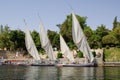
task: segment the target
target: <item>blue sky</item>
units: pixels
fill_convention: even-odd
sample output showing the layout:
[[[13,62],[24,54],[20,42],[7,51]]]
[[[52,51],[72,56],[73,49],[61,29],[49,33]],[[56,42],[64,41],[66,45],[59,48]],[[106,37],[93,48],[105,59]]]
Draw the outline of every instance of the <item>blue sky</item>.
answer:
[[[118,21],[120,21],[120,0],[0,0],[0,24],[4,25],[7,24],[12,29],[20,29],[24,30],[25,29],[25,25],[23,21],[25,19],[28,25],[31,30],[37,30],[39,29],[38,24],[39,26],[39,21],[38,14],[38,12],[40,16],[46,30],[48,29],[56,31],[58,31],[58,29],[56,26],[56,24],[60,24],[63,23],[66,18],[66,16],[72,12],[72,11],[69,5],[71,5],[75,13],[81,16],[87,16],[87,25],[89,25],[92,29],[96,29],[97,27],[98,26],[102,24],[106,25],[107,28],[110,29],[112,28],[112,24],[115,16],[118,16]]]

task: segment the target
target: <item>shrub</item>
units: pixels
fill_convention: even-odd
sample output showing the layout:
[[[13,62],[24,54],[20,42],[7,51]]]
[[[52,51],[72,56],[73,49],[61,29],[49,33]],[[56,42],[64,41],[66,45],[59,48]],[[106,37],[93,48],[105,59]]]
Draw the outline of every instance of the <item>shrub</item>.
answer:
[[[79,58],[83,58],[83,54],[80,50],[79,52],[78,50],[77,55]]]
[[[60,52],[57,53],[57,58],[63,58],[63,54]]]
[[[96,56],[96,52],[94,50],[92,53],[94,57]]]
[[[107,49],[111,48],[107,45],[106,48]]]

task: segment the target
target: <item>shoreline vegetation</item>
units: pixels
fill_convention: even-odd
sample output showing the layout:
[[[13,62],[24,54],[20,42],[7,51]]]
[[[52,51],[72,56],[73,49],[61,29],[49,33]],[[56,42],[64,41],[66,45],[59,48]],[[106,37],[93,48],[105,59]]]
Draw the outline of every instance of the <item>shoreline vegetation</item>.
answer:
[[[104,52],[104,58],[105,62],[120,62],[120,48],[112,47],[108,49],[105,49]]]
[[[116,66],[120,66],[120,48],[112,47],[111,48],[107,49],[109,48],[105,49],[107,48],[101,49],[92,49],[93,54],[94,54],[97,66],[112,66],[112,67]],[[27,54],[24,52],[20,52],[17,54],[16,52],[18,51],[12,51],[0,50],[0,57],[1,61],[3,59],[9,61],[18,62],[22,62],[20,61],[24,62],[31,63],[31,61],[35,60],[29,55],[31,54]],[[82,56],[77,55],[80,53],[78,52],[74,54],[74,56],[76,64],[79,64],[84,63],[84,57]],[[42,57],[42,62],[47,63],[51,63],[54,61],[49,61],[48,56],[44,53],[45,54],[40,54],[41,59]],[[69,63],[68,59],[64,58],[64,56],[63,54],[61,59],[61,57],[56,59],[63,63],[67,64]],[[57,57],[60,52],[58,51],[54,51],[54,53],[56,56]],[[71,51],[74,53],[75,51],[76,50]],[[3,57],[4,55],[4,59]]]
[[[103,58],[103,61],[106,62],[120,62],[120,48],[112,47],[108,49],[104,48],[105,49],[94,49],[90,50],[95,53],[92,54],[97,58]],[[0,50],[0,59],[3,59],[1,58],[6,59],[26,59],[24,60],[30,59],[34,59],[30,56],[31,55],[27,53],[23,51],[24,52],[13,51]],[[74,58],[83,58],[83,55],[79,54],[80,53],[74,50],[72,52],[74,56]],[[64,58],[64,54],[63,56],[61,52],[61,56],[59,51],[54,51],[55,56],[58,58],[59,57],[60,58]],[[45,54],[41,53],[40,56],[42,59],[47,59],[47,55],[44,53]],[[18,54],[16,53],[18,52]],[[103,56],[100,56],[101,55]]]

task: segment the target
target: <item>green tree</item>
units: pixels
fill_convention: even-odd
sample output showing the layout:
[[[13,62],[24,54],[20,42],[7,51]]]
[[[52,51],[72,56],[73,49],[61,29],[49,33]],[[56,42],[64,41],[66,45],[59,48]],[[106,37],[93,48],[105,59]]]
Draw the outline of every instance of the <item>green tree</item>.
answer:
[[[117,15],[114,19],[113,24],[113,31],[116,27],[117,28],[118,23],[117,20]]]
[[[101,48],[102,47],[101,43],[101,39],[100,36],[94,33],[93,32],[93,36],[92,34],[88,40],[91,48]]]
[[[102,37],[108,35],[109,34],[109,30],[105,28],[107,27],[106,26],[102,24],[100,25],[102,26],[98,26],[96,30],[96,34],[100,36],[102,40]]]
[[[72,39],[72,15],[71,14],[67,16],[66,20],[61,24],[61,27],[60,27],[60,33],[63,37],[68,45],[70,47],[71,46],[71,47],[74,47],[75,46],[73,42],[73,39]],[[86,20],[87,17],[82,17],[77,15],[76,16],[83,30],[85,27],[87,27]],[[72,46],[73,45],[73,46]]]
[[[118,42],[118,41],[116,37],[112,35],[107,35],[102,38],[102,42],[106,47],[106,45],[113,46],[119,43]]]
[[[3,29],[3,31],[0,35],[0,48],[4,49],[5,47],[8,51],[10,48],[10,37],[9,32],[10,34],[10,27],[9,29],[8,25],[5,25]]]
[[[23,31],[19,30],[11,30],[9,34],[10,36],[10,45],[11,43],[10,48],[11,50],[24,49],[25,49],[25,33]]]
[[[105,25],[101,24],[102,25],[98,26],[95,32],[96,35],[99,36],[99,42],[96,42],[100,45],[98,46],[103,46],[102,42],[102,38],[107,35],[109,34],[110,30],[107,29]]]
[[[48,30],[47,33],[48,33],[48,37],[52,45],[55,45],[53,44],[54,40],[53,42],[54,38],[54,35],[55,37],[57,33],[54,31]]]
[[[8,50],[14,50],[21,49],[25,49],[25,35],[23,31],[19,30],[9,30],[11,29],[7,26],[9,25],[5,25],[4,27],[3,25],[3,30],[1,31],[3,31],[0,35],[0,48],[4,49],[5,48]]]
[[[3,25],[1,25],[0,28],[0,34],[3,33]]]
[[[41,45],[39,33],[37,31],[33,30],[31,33],[33,39],[37,49],[40,51],[41,49]]]
[[[60,32],[65,39],[65,41],[70,40],[72,40],[72,15],[71,14],[67,16],[67,18],[63,23],[60,28]],[[76,16],[83,30],[84,28],[84,27],[88,26],[86,24],[86,17],[82,17],[77,15]]]
[[[114,29],[113,32],[114,32],[116,37],[119,42],[120,45],[120,27],[118,27]]]
[[[58,50],[60,48],[60,44],[59,35],[58,33],[54,31],[49,30],[47,31],[48,35],[48,36],[53,47],[54,48],[55,46]]]
[[[91,26],[88,26],[84,28],[84,32],[87,38],[89,39],[89,36],[90,38],[93,34],[93,32],[91,28],[89,27]]]

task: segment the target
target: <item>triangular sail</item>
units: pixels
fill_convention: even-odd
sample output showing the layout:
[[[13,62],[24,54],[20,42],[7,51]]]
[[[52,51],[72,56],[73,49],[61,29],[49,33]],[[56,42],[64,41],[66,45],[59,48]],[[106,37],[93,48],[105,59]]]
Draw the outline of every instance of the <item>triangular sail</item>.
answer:
[[[56,58],[54,54],[53,53],[53,49],[49,40],[46,32],[41,22],[40,23],[40,30],[39,35],[40,33],[40,39],[42,47],[46,52],[51,60],[56,60]]]
[[[29,29],[26,29],[25,36],[25,42],[27,50],[29,53],[29,55],[30,53],[32,57],[36,60],[41,60],[36,47],[33,40],[31,35],[30,34]]]
[[[91,52],[90,48],[88,44],[85,36],[78,21],[74,13],[72,13],[72,34],[73,40],[76,45],[78,48],[83,54],[85,58],[88,58],[86,59],[90,62],[92,62],[94,58]]]
[[[61,52],[68,58],[70,62],[74,62],[74,58],[71,52],[70,51],[70,50],[66,43],[61,35],[60,36],[60,44]]]

